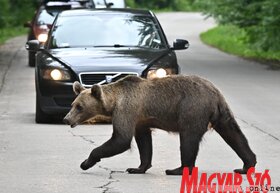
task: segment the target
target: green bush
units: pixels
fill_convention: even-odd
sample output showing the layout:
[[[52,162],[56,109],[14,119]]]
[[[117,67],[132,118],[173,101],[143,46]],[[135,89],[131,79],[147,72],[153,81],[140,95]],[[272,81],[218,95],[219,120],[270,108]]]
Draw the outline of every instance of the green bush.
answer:
[[[0,28],[13,27],[22,26],[24,22],[25,22],[31,19],[34,13],[35,8],[37,3],[37,0],[0,0]]]
[[[247,38],[247,34],[246,30],[243,29],[233,25],[221,25],[201,34],[201,37],[202,41],[208,44],[218,48],[226,52],[244,57],[249,58],[264,60],[280,61],[280,50],[274,51],[271,50],[266,52],[255,49],[254,45],[248,43]]]
[[[126,0],[126,5],[131,8],[135,8],[136,6],[135,1],[133,0]]]
[[[173,1],[167,0],[130,0],[126,2],[129,6],[132,5],[134,5],[130,7],[137,7],[150,9],[155,10],[162,10],[179,11],[188,11],[193,10],[193,8],[192,4],[193,0],[171,0]]]
[[[6,40],[16,36],[25,34],[27,33],[27,29],[22,27],[8,27],[1,29],[0,27],[0,45],[4,43],[5,43]]]
[[[195,3],[199,5],[208,15],[213,17],[221,24],[232,24],[244,29],[246,31],[248,43],[253,44],[256,49],[263,51],[275,51],[280,50],[280,11],[280,4],[279,0],[196,0]]]
[[[27,29],[24,29],[23,26],[24,23],[32,18],[35,9],[38,2],[37,0],[0,0],[0,44],[4,43],[9,38],[27,33]]]
[[[6,0],[0,0],[0,6],[1,4],[0,9],[0,29],[6,26],[8,22],[9,10],[9,2]]]

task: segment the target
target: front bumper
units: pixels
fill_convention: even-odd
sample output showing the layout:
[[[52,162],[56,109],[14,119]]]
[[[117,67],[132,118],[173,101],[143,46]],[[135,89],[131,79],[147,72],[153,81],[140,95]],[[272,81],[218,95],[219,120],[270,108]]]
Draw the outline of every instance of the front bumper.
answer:
[[[75,98],[76,97],[73,91],[72,87],[73,83],[69,82],[44,81],[39,82],[41,83],[36,84],[36,92],[39,105],[42,111],[47,114],[52,115],[64,115],[68,113],[71,108],[71,105]]]

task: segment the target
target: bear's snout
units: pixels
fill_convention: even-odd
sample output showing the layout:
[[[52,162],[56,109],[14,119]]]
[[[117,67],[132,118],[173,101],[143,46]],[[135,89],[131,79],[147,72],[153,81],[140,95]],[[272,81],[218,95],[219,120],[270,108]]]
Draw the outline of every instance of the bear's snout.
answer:
[[[63,120],[64,123],[71,126],[71,128],[73,128],[77,126],[79,124],[70,120],[72,119],[69,119],[69,116],[66,115]]]
[[[63,122],[68,125],[70,125],[70,121],[65,117],[64,116]]]

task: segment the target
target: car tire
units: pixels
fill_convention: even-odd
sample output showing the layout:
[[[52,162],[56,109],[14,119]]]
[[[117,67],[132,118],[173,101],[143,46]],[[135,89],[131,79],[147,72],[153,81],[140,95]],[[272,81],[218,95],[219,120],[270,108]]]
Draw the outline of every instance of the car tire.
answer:
[[[30,67],[34,67],[35,65],[35,54],[37,53],[33,52],[30,52],[29,50],[28,55],[28,64]]]
[[[52,121],[53,121],[51,116],[42,111],[40,104],[38,95],[36,95],[36,108],[35,119],[36,123],[52,123]]]

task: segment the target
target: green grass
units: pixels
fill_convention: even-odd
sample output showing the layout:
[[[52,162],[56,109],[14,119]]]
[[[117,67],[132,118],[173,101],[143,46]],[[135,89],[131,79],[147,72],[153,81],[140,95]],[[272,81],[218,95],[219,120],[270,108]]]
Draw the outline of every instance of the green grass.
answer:
[[[27,34],[27,29],[23,27],[10,27],[8,28],[0,28],[0,45],[4,43],[9,39],[13,37],[19,36],[20,35]]]
[[[255,48],[251,45],[247,43],[246,42],[246,35],[245,31],[235,26],[229,25],[220,25],[201,34],[200,33],[201,40],[205,43],[217,48],[228,53],[236,55],[247,58],[255,59],[263,61],[273,61],[278,63],[279,62],[280,64],[280,50],[278,51],[266,51],[268,52],[261,51]]]

